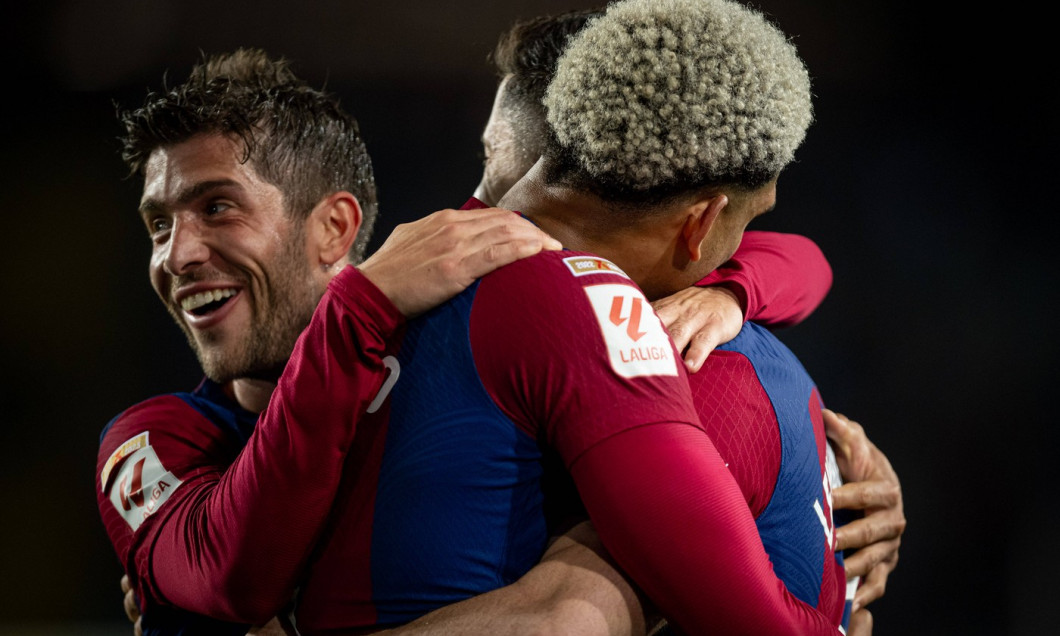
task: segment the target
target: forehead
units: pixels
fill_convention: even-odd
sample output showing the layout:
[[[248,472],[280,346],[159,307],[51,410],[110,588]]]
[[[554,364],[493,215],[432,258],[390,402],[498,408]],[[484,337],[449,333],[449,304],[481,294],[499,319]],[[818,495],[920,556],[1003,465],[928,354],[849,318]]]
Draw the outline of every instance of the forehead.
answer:
[[[199,135],[181,143],[159,148],[152,152],[144,168],[144,187],[141,202],[173,202],[198,184],[210,182],[231,182],[240,184],[249,189],[259,189],[267,185],[256,173],[249,162],[241,162],[243,155],[243,144],[237,140],[221,135]]]

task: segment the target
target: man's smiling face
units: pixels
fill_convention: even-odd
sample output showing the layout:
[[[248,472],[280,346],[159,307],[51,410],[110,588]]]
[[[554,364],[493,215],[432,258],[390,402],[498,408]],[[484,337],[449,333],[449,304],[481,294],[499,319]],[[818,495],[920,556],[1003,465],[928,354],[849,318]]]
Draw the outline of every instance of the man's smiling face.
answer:
[[[140,210],[153,244],[150,275],[154,289],[187,336],[207,376],[219,383],[242,377],[276,379],[288,359],[299,334],[307,324],[323,291],[313,277],[302,224],[285,213],[283,192],[260,178],[250,164],[242,162],[242,143],[221,135],[200,135],[175,145],[154,150],[145,168],[145,180]]]

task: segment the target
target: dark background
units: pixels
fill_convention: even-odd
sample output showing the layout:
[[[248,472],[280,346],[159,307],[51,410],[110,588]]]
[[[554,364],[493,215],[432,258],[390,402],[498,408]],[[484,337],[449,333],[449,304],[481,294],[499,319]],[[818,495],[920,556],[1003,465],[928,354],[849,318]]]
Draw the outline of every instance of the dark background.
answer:
[[[1057,340],[1048,321],[1059,281],[1052,256],[1058,104],[1050,92],[1057,78],[1048,22],[1025,7],[1009,18],[1000,6],[981,16],[966,8],[932,15],[910,1],[772,0],[759,3],[796,41],[814,77],[817,121],[780,186],[778,208],[752,227],[800,232],[819,242],[835,269],[834,289],[814,317],[781,334],[814,375],[829,405],[863,423],[902,477],[909,526],[887,595],[873,606],[879,634],[1030,634],[1048,630],[1056,620],[1058,537],[1056,430],[1046,415],[1056,378]],[[195,360],[147,283],[149,243],[135,212],[140,183],[123,180],[113,102],[134,106],[168,69],[172,80],[182,80],[199,54],[255,45],[291,59],[302,76],[337,93],[359,119],[377,170],[382,209],[375,247],[395,224],[465,200],[479,179],[479,136],[490,107],[495,83],[485,59],[498,34],[516,18],[595,4],[565,0],[504,2],[261,2],[106,0],[8,5],[0,31],[5,52],[0,201],[4,227],[0,260],[1,435],[0,634],[126,634],[118,582],[121,570],[101,527],[92,488],[98,433],[122,409],[155,393],[191,389],[200,377]]]

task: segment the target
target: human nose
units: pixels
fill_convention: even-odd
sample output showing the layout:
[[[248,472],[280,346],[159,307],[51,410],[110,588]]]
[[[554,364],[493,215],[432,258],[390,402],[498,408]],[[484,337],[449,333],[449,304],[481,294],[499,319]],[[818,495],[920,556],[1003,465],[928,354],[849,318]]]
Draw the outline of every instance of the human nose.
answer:
[[[163,262],[166,272],[171,275],[179,275],[184,274],[207,261],[209,257],[209,249],[204,239],[202,228],[193,220],[178,217],[174,218]]]

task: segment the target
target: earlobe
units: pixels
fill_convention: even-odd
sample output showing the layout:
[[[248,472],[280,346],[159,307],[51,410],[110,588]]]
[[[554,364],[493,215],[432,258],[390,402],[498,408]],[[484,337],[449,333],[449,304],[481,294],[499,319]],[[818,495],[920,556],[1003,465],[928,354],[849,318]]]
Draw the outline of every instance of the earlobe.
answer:
[[[728,198],[723,193],[697,202],[689,211],[682,231],[682,235],[691,261],[699,261],[702,257],[702,245],[722,210],[727,206]]]
[[[347,256],[355,240],[361,226],[363,217],[359,202],[350,192],[340,191],[332,194],[320,202],[311,214],[311,220],[316,227],[317,253],[321,265],[330,266]]]

